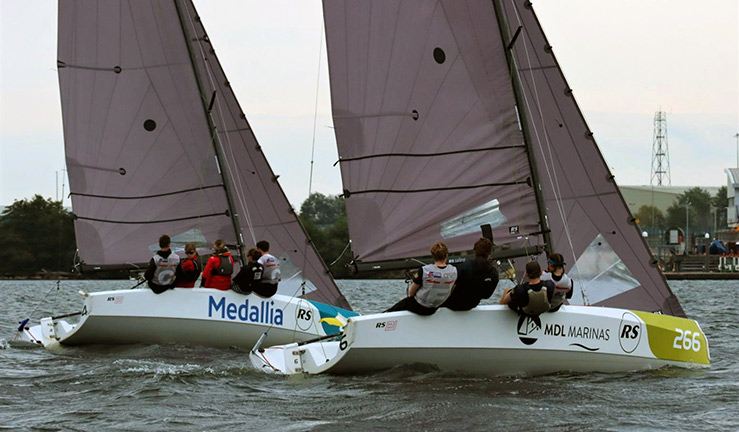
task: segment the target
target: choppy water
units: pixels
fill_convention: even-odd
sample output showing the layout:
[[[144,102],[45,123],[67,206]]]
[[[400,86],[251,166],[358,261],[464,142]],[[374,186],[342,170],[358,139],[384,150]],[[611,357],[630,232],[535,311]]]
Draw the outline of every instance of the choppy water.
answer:
[[[623,374],[562,374],[530,378],[494,378],[442,372],[426,366],[407,366],[369,375],[353,376],[323,376],[288,378],[265,375],[250,368],[246,351],[167,345],[111,347],[64,347],[53,351],[11,343],[18,319],[27,316],[55,283],[46,281],[0,281],[0,299],[4,313],[0,328],[0,430],[74,431],[225,430],[305,431],[390,430],[686,430],[739,430],[739,361],[737,281],[671,281],[688,316],[698,320],[709,339],[713,364],[708,371],[668,370]],[[339,281],[341,288],[356,310],[365,313],[381,311],[402,296],[405,288],[402,281]],[[34,318],[77,310],[80,301],[77,291],[131,287],[128,281],[63,281],[59,291],[53,290]]]

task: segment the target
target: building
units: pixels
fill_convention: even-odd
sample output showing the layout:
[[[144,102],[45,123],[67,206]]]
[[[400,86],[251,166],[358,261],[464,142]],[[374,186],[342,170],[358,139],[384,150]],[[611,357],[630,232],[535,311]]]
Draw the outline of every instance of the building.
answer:
[[[727,173],[727,196],[728,200],[727,215],[727,225],[732,228],[739,226],[739,168],[728,168],[724,171]]]
[[[632,214],[636,213],[642,205],[653,205],[660,210],[663,214],[667,214],[667,209],[677,200],[678,196],[696,186],[652,186],[647,185],[643,186],[619,186],[619,189],[624,198],[628,207]],[[713,197],[718,193],[719,187],[713,186],[699,186],[708,192]]]

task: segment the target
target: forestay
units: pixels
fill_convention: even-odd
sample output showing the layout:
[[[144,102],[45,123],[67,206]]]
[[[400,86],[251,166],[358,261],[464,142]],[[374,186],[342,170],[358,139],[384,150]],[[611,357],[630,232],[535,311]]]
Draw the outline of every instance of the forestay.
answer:
[[[131,268],[146,263],[157,248],[156,239],[165,232],[171,236],[176,250],[190,240],[206,251],[217,237],[232,245],[251,245],[264,238],[272,243],[271,252],[283,260],[283,279],[305,280],[308,297],[345,308],[349,307],[305,233],[272,172],[233,93],[193,5],[189,0],[114,1],[61,1],[59,8],[59,66],[66,153],[79,254],[85,268]],[[220,154],[221,166],[216,159],[216,151]]]

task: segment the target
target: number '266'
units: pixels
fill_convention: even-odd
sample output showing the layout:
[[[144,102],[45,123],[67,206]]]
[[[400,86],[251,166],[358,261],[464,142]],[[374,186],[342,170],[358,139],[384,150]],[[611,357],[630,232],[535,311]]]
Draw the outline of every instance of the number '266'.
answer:
[[[700,333],[687,330],[683,330],[676,327],[675,331],[679,334],[674,338],[673,348],[679,349],[690,350],[697,352],[701,349],[700,337]]]

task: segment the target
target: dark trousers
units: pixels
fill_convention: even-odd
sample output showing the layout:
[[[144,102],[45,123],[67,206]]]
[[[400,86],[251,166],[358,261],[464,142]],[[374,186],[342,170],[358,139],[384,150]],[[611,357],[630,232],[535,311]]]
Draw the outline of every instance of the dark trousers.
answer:
[[[415,297],[406,297],[388,309],[383,312],[387,312],[400,311],[407,310],[417,314],[426,316],[434,314],[438,308],[430,308],[423,306],[416,301]]]
[[[232,284],[232,289],[236,292],[247,295],[253,293],[261,297],[268,298],[273,296],[277,291],[277,284],[255,283],[248,287],[243,287],[237,284]]]

